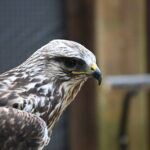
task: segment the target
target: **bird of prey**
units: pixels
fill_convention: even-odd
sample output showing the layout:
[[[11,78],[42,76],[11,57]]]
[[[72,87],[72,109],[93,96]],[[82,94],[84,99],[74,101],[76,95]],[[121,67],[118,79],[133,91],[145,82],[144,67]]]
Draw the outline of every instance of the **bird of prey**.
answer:
[[[44,146],[48,144],[50,139],[52,128],[68,105],[72,102],[75,97],[83,84],[88,78],[93,77],[97,79],[100,84],[101,80],[101,73],[99,69],[96,64],[96,59],[93,53],[80,44],[72,41],[64,40],[53,40],[46,45],[37,50],[36,52],[23,63],[17,67],[0,75],[0,150],[42,150]]]

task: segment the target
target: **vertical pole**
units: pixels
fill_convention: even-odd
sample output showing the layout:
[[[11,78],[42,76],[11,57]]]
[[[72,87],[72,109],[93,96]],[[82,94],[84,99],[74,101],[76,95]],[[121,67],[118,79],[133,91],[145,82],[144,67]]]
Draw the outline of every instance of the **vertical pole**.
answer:
[[[147,37],[147,63],[148,73],[150,73],[150,58],[149,60],[150,56],[150,41],[149,43],[150,39],[150,1],[148,0],[146,0],[146,5],[147,3],[146,8],[147,13],[145,14],[147,14],[146,17],[146,25],[147,33],[146,31],[147,35],[146,34]],[[149,110],[150,106],[150,100],[149,102],[150,96],[150,91],[148,94],[148,108],[147,106],[148,110],[148,139],[150,139],[150,108]],[[149,150],[150,150],[150,142],[149,144],[148,147],[149,145]]]
[[[135,74],[144,73],[146,70],[146,62],[145,23],[145,0],[95,0],[95,19],[95,33],[96,49],[99,55],[99,63],[104,77],[107,75],[130,74]],[[119,148],[117,138],[119,127],[119,122],[121,111],[121,107],[123,102],[121,101],[124,91],[116,90],[109,90],[105,88],[102,88],[101,94],[97,93],[99,98],[97,101],[98,104],[100,128],[99,136],[100,140],[100,145],[99,147],[103,150],[116,150]],[[132,106],[131,112],[129,118],[129,126],[128,130],[130,141],[129,149],[143,150],[146,149],[146,131],[145,133],[147,119],[145,115],[147,110],[146,109],[146,102],[142,96],[142,98],[138,97],[136,101],[133,101]]]
[[[97,130],[96,125],[95,98],[95,85],[92,80],[92,82],[88,81],[88,82],[82,89],[82,90],[72,105],[70,117],[70,122],[71,142],[71,150],[97,150]],[[84,45],[89,49],[92,51],[94,50],[94,34],[93,30],[94,24],[94,18],[93,14],[94,4],[94,0],[69,0],[68,3],[68,17],[69,39],[72,40],[76,41]]]

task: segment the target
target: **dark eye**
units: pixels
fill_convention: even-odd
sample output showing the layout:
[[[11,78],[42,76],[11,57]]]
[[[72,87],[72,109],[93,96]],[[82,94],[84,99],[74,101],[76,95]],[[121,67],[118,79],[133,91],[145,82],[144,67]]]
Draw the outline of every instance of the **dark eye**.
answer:
[[[68,68],[73,68],[77,66],[77,61],[73,59],[65,59],[64,61],[64,65]]]
[[[53,59],[56,61],[65,67],[67,68],[65,69],[69,68],[67,69],[79,69],[83,67],[84,67],[85,63],[85,62],[80,59],[72,57],[57,57]]]

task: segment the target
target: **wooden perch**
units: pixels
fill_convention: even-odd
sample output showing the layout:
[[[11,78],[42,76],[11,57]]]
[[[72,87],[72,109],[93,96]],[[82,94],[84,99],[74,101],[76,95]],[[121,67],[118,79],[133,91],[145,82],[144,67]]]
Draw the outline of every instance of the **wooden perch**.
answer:
[[[108,88],[112,88],[116,89],[120,88],[131,89],[150,89],[150,75],[146,74],[142,74],[144,75],[127,75],[111,76],[107,76],[105,80],[104,81],[104,86],[105,84]]]

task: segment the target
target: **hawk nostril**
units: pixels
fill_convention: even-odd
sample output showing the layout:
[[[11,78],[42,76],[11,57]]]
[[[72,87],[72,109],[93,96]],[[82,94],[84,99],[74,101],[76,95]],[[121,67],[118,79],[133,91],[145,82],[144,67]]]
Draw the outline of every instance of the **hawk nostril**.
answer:
[[[97,69],[97,65],[95,63],[91,65],[91,70],[94,71]]]

